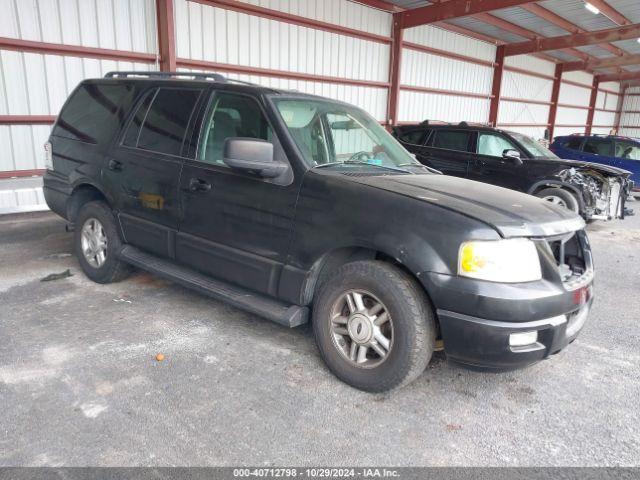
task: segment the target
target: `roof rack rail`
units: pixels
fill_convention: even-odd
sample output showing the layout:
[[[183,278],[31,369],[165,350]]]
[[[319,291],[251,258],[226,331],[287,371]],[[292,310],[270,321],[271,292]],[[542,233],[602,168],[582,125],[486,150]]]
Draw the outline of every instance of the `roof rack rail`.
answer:
[[[227,83],[235,83],[255,86],[256,84],[239,80],[228,78],[220,74],[216,73],[180,71],[170,72],[148,71],[112,71],[105,74],[105,78],[120,78],[137,77],[160,78],[190,77],[195,79],[212,80],[216,82]]]
[[[439,120],[432,120],[426,119],[420,123],[421,126],[436,125],[452,125],[450,124],[452,123]]]
[[[462,121],[458,123],[458,126],[465,127],[473,126],[478,127],[484,127],[491,126],[487,123],[477,122],[472,122]]]

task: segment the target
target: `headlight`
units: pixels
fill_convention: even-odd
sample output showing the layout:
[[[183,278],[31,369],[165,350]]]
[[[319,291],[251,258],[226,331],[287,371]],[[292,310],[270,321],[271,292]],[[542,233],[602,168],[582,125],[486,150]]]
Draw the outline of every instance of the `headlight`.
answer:
[[[537,250],[534,243],[527,239],[509,239],[493,241],[472,241],[463,243],[459,249],[458,274],[462,276],[496,282],[513,283],[534,281],[542,278],[540,262]]]

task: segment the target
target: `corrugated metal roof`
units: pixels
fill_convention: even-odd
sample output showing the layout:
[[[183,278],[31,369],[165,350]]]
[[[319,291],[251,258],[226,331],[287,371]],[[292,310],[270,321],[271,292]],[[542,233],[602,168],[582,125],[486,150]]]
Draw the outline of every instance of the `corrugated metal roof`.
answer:
[[[640,3],[636,0],[608,0],[608,4],[619,12],[632,22],[635,23],[640,23]]]
[[[471,17],[464,17],[447,22],[449,23],[475,31],[498,39],[510,43],[520,42],[528,39],[508,32],[504,30]]]
[[[524,9],[517,7],[491,12],[491,14],[545,37],[549,37],[567,35],[566,31],[536,15]]]

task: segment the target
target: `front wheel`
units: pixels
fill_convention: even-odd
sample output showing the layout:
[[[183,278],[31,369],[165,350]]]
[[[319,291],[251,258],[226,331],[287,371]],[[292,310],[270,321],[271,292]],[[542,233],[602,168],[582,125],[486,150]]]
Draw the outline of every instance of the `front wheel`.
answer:
[[[382,392],[403,386],[414,380],[423,372],[431,358],[435,344],[436,330],[433,310],[421,286],[410,276],[395,266],[379,261],[359,261],[344,265],[336,273],[323,283],[314,303],[313,314],[313,326],[316,340],[322,357],[332,372],[344,382],[356,388],[371,392]]]
[[[579,203],[575,196],[569,192],[560,188],[546,188],[536,193],[536,196],[553,204],[570,210],[576,213],[579,213]]]

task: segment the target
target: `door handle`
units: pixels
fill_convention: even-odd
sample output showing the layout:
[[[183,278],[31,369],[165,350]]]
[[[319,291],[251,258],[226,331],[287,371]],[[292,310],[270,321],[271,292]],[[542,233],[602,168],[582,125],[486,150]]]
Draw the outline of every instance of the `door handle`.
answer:
[[[191,178],[189,182],[189,186],[188,190],[192,192],[203,191],[209,191],[211,188],[211,184],[208,182],[204,180],[196,178]]]
[[[116,171],[121,171],[122,169],[122,163],[116,160],[112,159],[110,161],[109,159],[108,166],[109,170]]]

